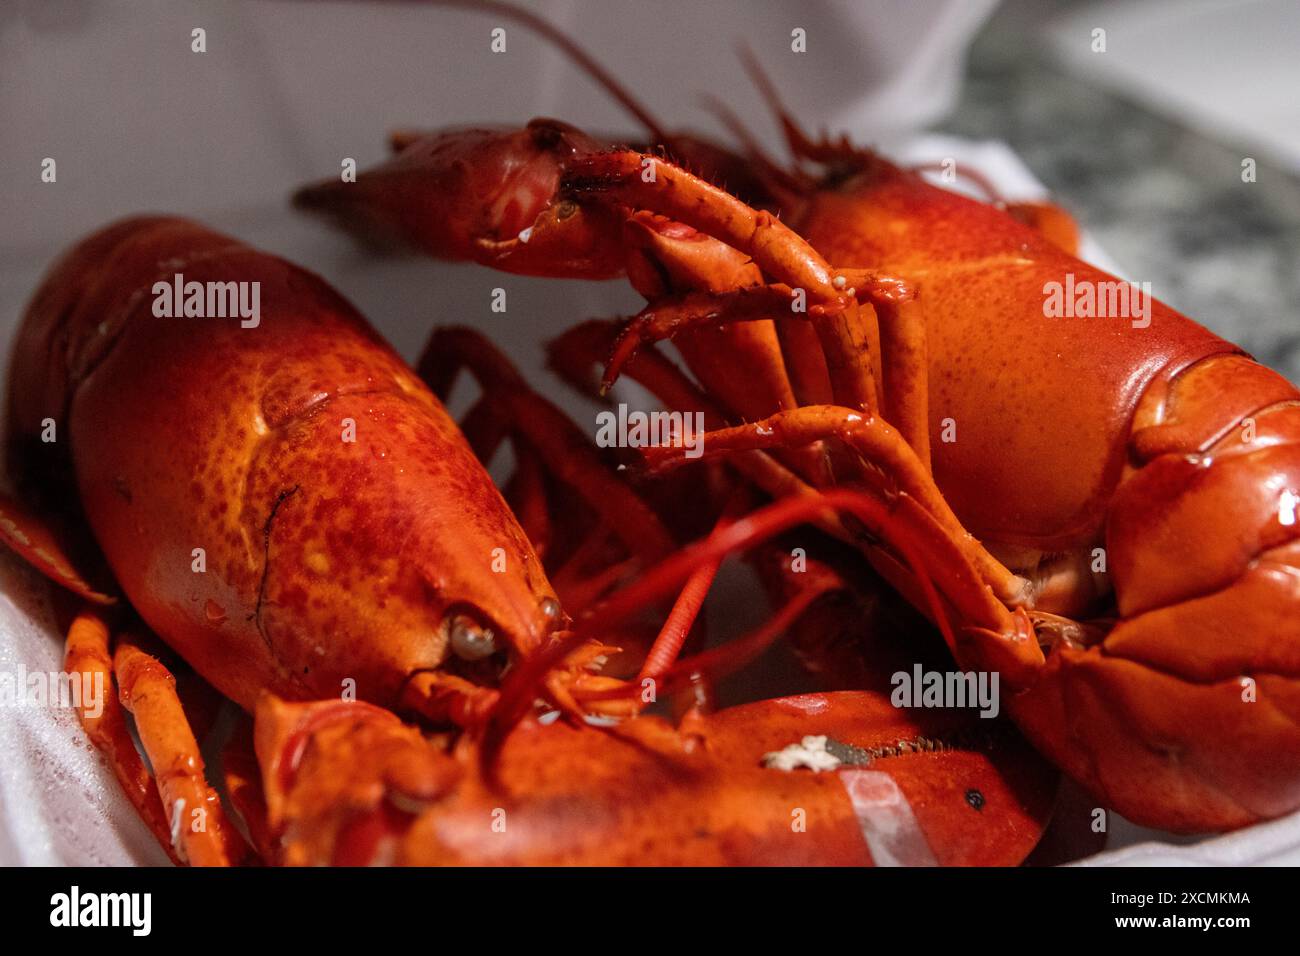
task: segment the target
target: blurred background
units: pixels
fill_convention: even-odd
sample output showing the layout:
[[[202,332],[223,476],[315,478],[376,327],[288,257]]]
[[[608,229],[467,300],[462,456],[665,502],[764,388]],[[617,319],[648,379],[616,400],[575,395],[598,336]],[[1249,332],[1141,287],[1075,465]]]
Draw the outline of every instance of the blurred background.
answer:
[[[1051,0],[654,0],[548,0],[529,4],[591,51],[668,125],[726,137],[699,94],[723,98],[767,146],[780,150],[777,130],[735,56],[738,41],[752,46],[800,120],[915,162],[953,157],[987,174],[1009,198],[1053,197],[1077,216],[1091,237],[1085,255],[1153,288],[1154,295],[1243,346],[1295,381],[1300,375],[1300,8],[1290,0],[1143,0],[1113,4]],[[365,167],[383,159],[390,129],[492,123],[516,125],[545,114],[619,137],[640,132],[615,103],[544,41],[492,12],[370,0],[4,0],[0,12],[0,341],[7,344],[43,271],[63,248],[113,218],[143,211],[183,213],[319,272],[351,299],[409,360],[415,358],[434,323],[473,323],[507,348],[531,379],[588,423],[594,410],[563,390],[543,368],[543,342],[583,317],[632,313],[641,303],[626,285],[533,280],[414,258],[379,258],[287,205],[290,192],[306,181],[337,176],[344,156]],[[0,862],[155,862],[161,854],[127,812],[68,712],[0,710]],[[60,645],[27,572],[0,553],[0,667],[59,668]],[[729,606],[719,611],[742,620],[760,611],[742,598]],[[507,289],[507,313],[490,311],[492,289]],[[506,30],[506,51],[491,52],[491,30]],[[44,159],[56,160],[57,182],[40,179]],[[192,50],[195,29],[204,30],[205,53]],[[804,31],[806,52],[792,50],[793,32]],[[1227,862],[1251,858],[1249,845]]]

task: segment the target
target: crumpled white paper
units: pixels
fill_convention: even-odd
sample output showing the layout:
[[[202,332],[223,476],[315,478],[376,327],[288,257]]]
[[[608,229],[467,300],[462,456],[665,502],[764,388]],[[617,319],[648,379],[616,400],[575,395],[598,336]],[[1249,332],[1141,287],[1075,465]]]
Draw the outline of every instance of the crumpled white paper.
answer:
[[[84,734],[74,710],[20,702],[22,706],[0,705],[0,865],[115,865],[168,863],[167,857],[124,796],[111,771]],[[49,584],[6,548],[0,547],[0,673],[16,677],[23,672],[49,674],[62,672],[63,644],[49,606]]]

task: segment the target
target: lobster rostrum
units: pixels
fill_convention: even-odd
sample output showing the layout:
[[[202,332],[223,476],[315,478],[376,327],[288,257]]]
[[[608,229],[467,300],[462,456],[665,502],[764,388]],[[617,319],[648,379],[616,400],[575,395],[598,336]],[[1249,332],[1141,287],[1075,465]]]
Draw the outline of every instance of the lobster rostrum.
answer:
[[[534,275],[593,278],[624,274],[650,303],[622,326],[587,322],[553,344],[552,363],[572,381],[589,384],[591,363],[606,362],[605,388],[626,370],[673,407],[706,412],[705,457],[726,459],[754,484],[827,533],[855,544],[883,577],[938,625],[960,667],[1000,672],[1009,710],[1036,746],[1104,803],[1139,823],[1186,832],[1234,828],[1300,809],[1300,391],[1229,343],[1155,299],[1137,299],[1134,311],[1097,318],[1056,318],[1046,306],[1049,288],[1087,288],[1105,300],[1121,281],[1075,257],[1070,222],[1050,206],[980,202],[944,189],[846,140],[814,140],[802,132],[750,61],[781,122],[796,165],[785,169],[748,142],[746,155],[669,133],[650,121],[651,150],[604,143],[553,120],[535,120],[522,131],[463,131],[397,138],[399,153],[352,184],[326,183],[300,191],[297,202],[436,255]],[[854,487],[876,504],[836,515],[817,490]],[[668,365],[652,345],[672,337],[695,380]],[[681,449],[658,446],[644,456],[657,469],[685,464]],[[738,196],[709,182],[737,169]],[[694,174],[669,156],[689,157]]]

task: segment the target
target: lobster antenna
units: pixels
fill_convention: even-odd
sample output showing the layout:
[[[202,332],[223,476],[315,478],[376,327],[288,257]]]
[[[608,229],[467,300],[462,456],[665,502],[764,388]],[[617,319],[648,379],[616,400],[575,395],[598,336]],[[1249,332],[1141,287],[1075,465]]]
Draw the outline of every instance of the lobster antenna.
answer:
[[[541,16],[531,11],[500,0],[430,0],[434,5],[472,10],[480,12],[495,14],[525,26],[556,46],[639,122],[656,143],[666,144],[671,141],[658,121],[614,76],[583,48],[562,31]]]
[[[693,686],[704,676],[716,678],[735,672],[753,660],[780,637],[803,613],[810,605],[823,596],[838,589],[837,585],[823,583],[803,590],[790,599],[768,620],[750,632],[721,645],[680,660],[652,675],[639,674],[637,682],[604,690],[586,691],[574,697],[579,701],[615,700],[639,695],[643,692],[640,683],[647,676],[653,676],[659,696]]]
[[[716,96],[706,93],[700,98],[704,108],[715,115],[741,145],[752,162],[758,167],[759,175],[764,178],[769,189],[782,201],[792,205],[794,198],[807,191],[811,186],[806,175],[796,169],[787,170],[768,154],[734,111]]]
[[[1005,204],[1006,200],[990,179],[977,169],[968,169],[964,167],[958,172],[959,176],[968,180],[976,186],[985,196],[988,203],[995,204]],[[942,162],[930,161],[907,167],[912,172],[943,172],[945,168]]]
[[[891,509],[873,497],[857,491],[838,489],[810,496],[800,496],[775,503],[718,529],[674,556],[665,559],[633,583],[606,599],[590,618],[525,661],[507,679],[487,719],[481,753],[486,777],[493,779],[495,761],[508,734],[528,712],[551,669],[589,639],[589,635],[677,589],[698,570],[828,510],[843,510],[880,527],[880,531],[899,552],[905,564],[915,575],[932,616],[950,648],[957,646],[936,586],[925,561],[916,554],[905,531],[898,535]],[[759,650],[808,605],[796,597],[777,615],[782,624],[778,630],[763,628],[741,641],[734,653],[726,653],[725,646],[677,663],[661,676],[659,683],[669,680],[675,683],[706,660],[730,671],[748,660],[746,646]],[[624,696],[641,692],[635,683],[629,689],[590,695],[594,699]]]
[[[742,42],[736,48],[744,68],[759,91],[767,106],[780,123],[788,147],[795,158],[804,157],[816,158],[820,151],[815,143],[794,120],[782,100],[774,84],[762,66],[758,58],[748,43]]]
[[[700,564],[687,579],[670,612],[646,656],[637,678],[657,678],[677,660],[691,630],[702,622],[698,615],[720,569],[722,560]],[[750,504],[749,497],[740,486],[731,491],[715,524],[713,531],[717,532],[734,522]]]

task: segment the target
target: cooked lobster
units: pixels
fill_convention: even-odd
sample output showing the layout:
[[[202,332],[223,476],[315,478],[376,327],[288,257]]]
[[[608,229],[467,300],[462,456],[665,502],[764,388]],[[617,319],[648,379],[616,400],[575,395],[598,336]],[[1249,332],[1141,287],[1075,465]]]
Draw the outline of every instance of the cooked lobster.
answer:
[[[673,530],[486,342],[464,329],[435,335],[425,369],[435,379],[466,366],[485,387],[467,421],[473,448],[439,401],[338,294],[310,273],[183,219],[152,217],[117,222],[80,242],[53,267],[33,299],[16,340],[9,385],[9,472],[18,497],[2,501],[4,540],[77,598],[67,639],[67,670],[116,688],[101,713],[82,707],[81,720],[141,814],[177,862],[530,862],[866,862],[900,847],[871,842],[871,804],[844,779],[763,768],[740,740],[798,741],[777,704],[674,724],[648,715],[611,728],[587,725],[588,714],[625,715],[645,705],[647,680],[667,696],[758,651],[828,588],[806,587],[761,629],[734,645],[676,663],[700,603],[678,600],[634,681],[595,673],[616,649],[594,637],[636,637],[629,617],[675,595],[742,542],[681,555],[592,610],[618,584],[676,549],[691,509],[676,507]],[[925,752],[903,762],[890,813],[906,806],[913,842],[942,862],[1017,863],[1032,847],[1046,818],[1053,774],[1013,739],[972,738],[966,714],[878,722],[878,699],[847,699],[799,733],[861,725],[844,742]],[[223,761],[224,786],[243,826],[228,819],[199,749],[218,699],[209,688],[258,717],[256,761],[237,732]],[[479,461],[507,437],[514,440],[518,466],[508,491],[554,567],[555,588],[521,525]],[[199,298],[255,283],[256,322],[208,314]],[[512,808],[511,839],[494,843],[491,813],[472,826],[465,815],[486,801]],[[574,616],[591,609],[576,643],[569,644],[559,594]],[[611,812],[646,781],[654,781],[636,814]],[[188,315],[163,301],[173,288],[197,296]],[[538,725],[536,700],[566,716],[563,726]],[[558,793],[587,797],[594,819],[557,802]],[[982,827],[963,836],[963,820],[979,810]],[[668,819],[685,841],[658,840]],[[438,839],[405,834],[415,819]],[[132,716],[149,765],[130,735]]]
[[[296,202],[365,233],[405,242],[433,255],[531,275],[601,279],[625,275],[649,305],[619,328],[590,322],[555,343],[551,362],[575,383],[589,383],[590,363],[606,362],[605,388],[625,369],[673,408],[706,413],[705,459],[726,456],[752,483],[827,533],[855,545],[883,577],[935,621],[961,668],[1001,672],[1008,708],[1030,740],[1101,802],[1140,823],[1187,832],[1238,828],[1300,807],[1300,391],[1240,349],[1159,301],[1138,294],[1126,312],[1116,304],[1129,285],[1075,257],[1069,222],[1051,208],[980,202],[936,186],[867,149],[804,135],[755,69],[782,122],[796,164],[786,169],[751,144],[741,153],[666,130],[637,105],[650,141],[639,146],[606,141],[554,120],[535,120],[522,130],[466,130],[394,137],[394,157],[350,183],[319,183],[297,193]],[[831,512],[814,492],[844,486],[871,496],[891,519],[872,523]],[[1048,301],[1063,288],[1088,292],[1093,318],[1056,317]],[[695,379],[666,366],[652,344],[671,337]],[[681,449],[656,446],[643,454],[655,469],[687,464]],[[598,73],[625,104],[631,97]]]

